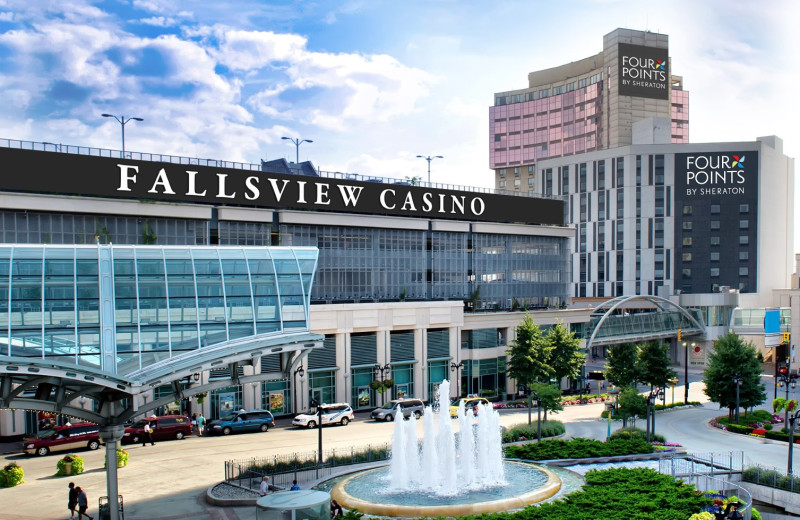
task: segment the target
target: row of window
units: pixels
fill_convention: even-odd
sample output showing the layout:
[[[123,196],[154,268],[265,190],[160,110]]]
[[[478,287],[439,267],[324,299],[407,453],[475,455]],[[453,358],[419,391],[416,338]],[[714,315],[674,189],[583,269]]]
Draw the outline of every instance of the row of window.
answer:
[[[721,260],[720,252],[716,251],[709,252],[709,260],[713,262],[717,262]],[[683,262],[692,262],[694,257],[693,253],[689,252],[683,252],[681,258]],[[740,251],[738,254],[739,261],[749,261],[749,251]],[[730,260],[727,257],[726,260]]]
[[[712,246],[721,246],[721,238],[718,236],[710,236],[709,239],[709,244]],[[682,246],[689,247],[693,246],[693,237],[683,237],[682,242]],[[749,245],[749,236],[745,235],[740,235],[738,240],[739,245]]]
[[[716,267],[709,268],[709,273],[710,277],[714,278],[720,276],[720,268]],[[682,278],[687,279],[692,277],[692,268],[683,268],[682,271]],[[744,266],[738,269],[739,276],[743,277],[747,277],[749,274],[749,268]]]
[[[537,99],[542,99],[553,96],[576,90],[576,88],[581,89],[599,82],[603,79],[603,71],[590,76],[571,82],[548,89],[542,89],[525,93],[516,94],[505,96],[496,96],[495,105],[499,106],[528,101],[533,101]]]
[[[720,214],[721,208],[720,204],[710,204],[710,213],[713,215]],[[694,210],[692,205],[683,205],[683,215],[694,215]],[[749,204],[739,204],[739,214],[748,214],[750,211]]]
[[[718,220],[712,220],[708,223],[710,230],[721,230],[721,222]],[[682,229],[685,231],[692,231],[694,226],[692,221],[682,221]],[[739,230],[745,230],[749,229],[749,220],[739,220]],[[706,225],[706,222],[701,222],[700,225],[704,229]]]

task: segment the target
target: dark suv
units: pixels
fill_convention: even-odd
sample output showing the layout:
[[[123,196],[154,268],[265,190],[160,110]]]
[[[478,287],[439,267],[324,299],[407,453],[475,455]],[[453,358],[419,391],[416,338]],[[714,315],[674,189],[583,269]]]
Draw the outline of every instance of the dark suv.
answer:
[[[274,426],[274,419],[272,413],[266,410],[254,410],[246,411],[242,410],[240,411],[230,412],[223,416],[219,419],[210,421],[206,424],[205,431],[208,434],[217,434],[228,435],[235,432],[256,431],[266,432],[270,427]]]
[[[393,400],[374,410],[371,414],[371,418],[375,420],[392,421],[397,413],[397,407],[400,406],[404,417],[407,418],[413,414],[416,418],[420,418],[424,413],[425,406],[422,400],[410,398],[411,399],[403,399]]]

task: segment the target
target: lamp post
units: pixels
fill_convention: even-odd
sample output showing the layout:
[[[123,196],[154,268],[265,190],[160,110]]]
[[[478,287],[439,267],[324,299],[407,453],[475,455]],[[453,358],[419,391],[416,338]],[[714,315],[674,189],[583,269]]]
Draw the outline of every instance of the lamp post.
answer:
[[[540,398],[537,392],[530,390],[529,397],[529,425],[530,423],[530,411],[532,404],[531,397],[535,397],[537,402],[537,442],[541,442],[541,403]]]
[[[427,162],[428,183],[430,184],[431,180],[431,176],[430,172],[431,164],[432,161],[437,158],[445,158],[442,156],[430,156],[418,155],[415,157],[425,159]]]
[[[390,370],[391,368],[389,363],[384,365],[376,364],[374,368],[376,379],[379,378],[382,384],[385,380],[384,377],[384,373]],[[385,399],[382,394],[382,405]]]
[[[789,431],[788,461],[787,468],[787,474],[792,477],[793,467],[793,449],[794,441],[793,437],[795,426],[797,420],[800,415],[800,410],[796,410],[790,419],[791,423]]]
[[[651,439],[651,434],[655,436],[655,410],[654,408],[656,399],[664,399],[664,389],[657,387],[650,391],[647,397],[647,407],[646,414],[647,420],[646,441],[649,443]],[[651,425],[651,416],[652,418],[652,428]]]
[[[317,427],[318,431],[318,464],[322,465],[323,461],[322,442],[322,409],[321,404],[316,398],[312,397],[310,401],[310,406],[316,407],[317,411],[318,419]]]
[[[458,381],[459,385],[459,398],[461,394],[461,382],[459,377],[459,372],[458,372],[464,365],[463,361],[458,363],[452,362],[451,361],[450,368],[451,372],[455,372],[456,374],[456,380]]]
[[[733,377],[733,382],[736,387],[735,392],[735,412],[734,417],[737,424],[739,423],[739,409],[740,389],[743,379],[743,377],[735,373]]]
[[[300,144],[305,143],[303,142],[313,143],[313,140],[294,138],[284,136],[280,138],[283,140],[288,140],[293,143],[296,147],[296,164],[300,163],[299,162],[299,148]]]
[[[609,391],[608,394],[614,398],[614,400],[609,402],[611,404],[608,408],[607,434],[607,439],[609,439],[611,435],[611,421],[613,413],[616,407],[619,395],[616,387],[612,386]]]
[[[305,373],[304,369],[302,365],[299,366],[299,367],[295,369],[294,373],[295,379],[298,374],[299,374],[301,383]],[[300,390],[296,385],[295,390],[295,397],[296,411],[300,409],[300,405],[297,404],[297,400],[300,394]]]
[[[684,341],[683,345],[685,349],[684,366],[684,377],[685,389],[684,404],[688,405],[689,401],[689,383],[688,374],[689,348],[695,349],[697,343],[693,342],[689,343]]]
[[[118,116],[110,114],[105,113],[100,115],[103,117],[109,117],[113,118],[119,122],[121,126],[122,146],[122,157],[125,158],[125,125],[131,121],[138,121],[140,122],[144,119],[137,117],[129,117],[127,118],[123,115]]]
[[[790,386],[793,390],[796,386],[796,381],[798,377],[797,373],[790,373],[787,366],[783,366],[779,368],[777,379],[777,387],[785,387],[786,400],[789,401],[789,392]],[[788,428],[788,416],[789,410],[785,407],[785,424]]]

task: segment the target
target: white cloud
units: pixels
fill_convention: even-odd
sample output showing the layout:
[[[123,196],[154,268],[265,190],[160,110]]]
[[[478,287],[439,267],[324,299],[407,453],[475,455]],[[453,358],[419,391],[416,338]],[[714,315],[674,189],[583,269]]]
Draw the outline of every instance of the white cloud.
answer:
[[[0,12],[0,21],[10,22],[14,20],[14,13],[10,11],[6,12]]]
[[[179,21],[176,19],[171,17],[155,16],[157,17],[144,18],[137,21],[142,24],[147,25],[159,27],[169,27],[173,26],[178,25]]]

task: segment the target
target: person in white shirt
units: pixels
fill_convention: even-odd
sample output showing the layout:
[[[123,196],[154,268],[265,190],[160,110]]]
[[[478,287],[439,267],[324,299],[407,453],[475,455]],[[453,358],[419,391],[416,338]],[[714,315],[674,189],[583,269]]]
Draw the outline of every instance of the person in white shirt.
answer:
[[[155,446],[151,435],[153,430],[151,426],[150,421],[146,421],[143,429],[142,446],[144,447],[146,444],[146,442],[150,442],[151,446]]]
[[[269,476],[264,476],[260,485],[260,495],[265,496],[268,491],[276,491],[277,489],[276,487],[269,483]]]

